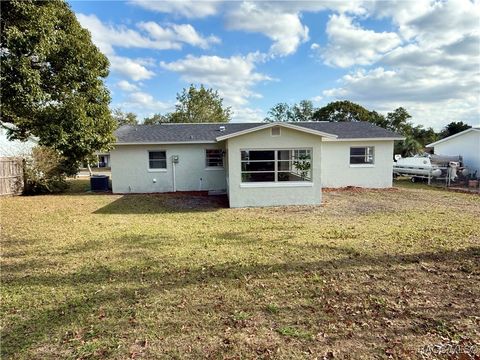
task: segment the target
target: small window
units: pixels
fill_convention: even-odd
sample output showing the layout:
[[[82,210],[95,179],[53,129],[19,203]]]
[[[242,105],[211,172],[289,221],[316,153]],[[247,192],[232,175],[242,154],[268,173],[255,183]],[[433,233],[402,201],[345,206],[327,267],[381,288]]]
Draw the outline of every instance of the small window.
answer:
[[[207,149],[206,152],[206,167],[223,167],[223,150],[221,149]]]
[[[350,150],[350,164],[352,165],[367,164],[374,164],[374,148],[373,146],[369,146],[367,147],[351,147]]]
[[[281,134],[281,130],[280,126],[275,126],[271,128],[271,136],[280,136]]]
[[[167,167],[166,155],[166,151],[149,151],[149,168],[152,169],[166,169]]]

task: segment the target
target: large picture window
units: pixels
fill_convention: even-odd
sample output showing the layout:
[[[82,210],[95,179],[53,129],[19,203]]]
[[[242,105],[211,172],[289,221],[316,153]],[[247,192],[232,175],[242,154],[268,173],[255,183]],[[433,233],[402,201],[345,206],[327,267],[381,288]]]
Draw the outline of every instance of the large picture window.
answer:
[[[167,167],[166,155],[166,151],[149,151],[149,169],[166,169]]]
[[[357,165],[366,164],[373,165],[374,163],[374,147],[372,146],[368,146],[366,147],[351,147],[350,150],[350,164],[353,165]]]
[[[286,150],[245,150],[241,151],[241,182],[275,182],[298,181],[312,181],[311,154],[311,150],[307,149],[290,149]]]
[[[206,149],[206,167],[215,167],[222,168],[223,166],[223,150],[221,149]]]

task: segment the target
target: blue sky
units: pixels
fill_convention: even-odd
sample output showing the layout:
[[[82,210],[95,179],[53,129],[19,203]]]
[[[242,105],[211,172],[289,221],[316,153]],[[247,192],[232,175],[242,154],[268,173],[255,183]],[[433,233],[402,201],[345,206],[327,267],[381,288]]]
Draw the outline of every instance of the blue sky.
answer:
[[[279,102],[294,103],[306,98],[312,100],[317,107],[332,101],[347,99],[361,104],[370,109],[385,113],[403,105],[413,116],[413,122],[438,129],[451,121],[464,121],[473,125],[479,123],[480,61],[479,1],[462,0],[445,2],[423,1],[317,1],[313,2],[165,1],[132,0],[128,1],[69,1],[82,26],[90,30],[94,42],[111,61],[111,72],[106,83],[112,94],[112,106],[137,113],[140,118],[159,112],[163,113],[173,110],[176,94],[191,83],[204,85],[217,89],[234,112],[233,121],[262,121],[270,107]]]

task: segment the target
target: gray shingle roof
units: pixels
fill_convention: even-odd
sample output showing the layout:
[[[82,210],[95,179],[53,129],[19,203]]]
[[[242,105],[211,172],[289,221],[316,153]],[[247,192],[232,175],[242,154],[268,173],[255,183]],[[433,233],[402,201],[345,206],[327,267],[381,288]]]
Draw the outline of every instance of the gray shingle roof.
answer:
[[[171,124],[149,125],[123,126],[116,131],[117,144],[142,143],[148,143],[195,142],[215,142],[217,137],[227,135],[265,125],[267,123],[227,123],[223,124],[215,123],[199,123],[197,124]],[[373,138],[394,138],[403,139],[400,135],[367,122],[296,122],[290,124],[339,136],[338,139]],[[225,130],[220,132],[220,126],[224,126]]]

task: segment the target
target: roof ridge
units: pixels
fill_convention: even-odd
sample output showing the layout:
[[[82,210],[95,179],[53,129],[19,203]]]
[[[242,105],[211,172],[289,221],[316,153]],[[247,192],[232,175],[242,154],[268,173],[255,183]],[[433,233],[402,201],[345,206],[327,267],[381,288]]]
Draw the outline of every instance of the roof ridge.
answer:
[[[131,126],[148,126],[167,125],[220,125],[241,124],[265,124],[262,122],[234,122],[203,122],[201,123],[170,123],[150,124],[146,124],[128,125]]]

